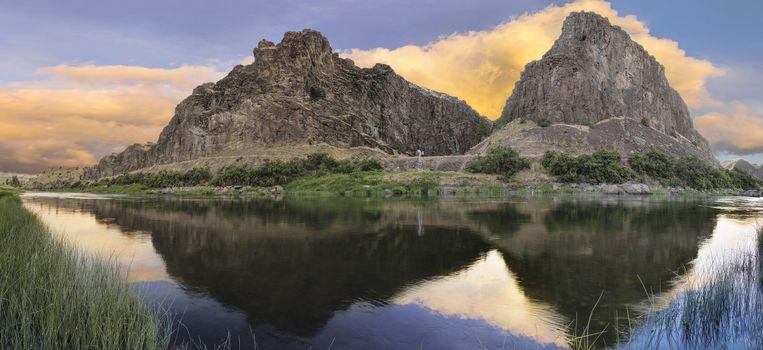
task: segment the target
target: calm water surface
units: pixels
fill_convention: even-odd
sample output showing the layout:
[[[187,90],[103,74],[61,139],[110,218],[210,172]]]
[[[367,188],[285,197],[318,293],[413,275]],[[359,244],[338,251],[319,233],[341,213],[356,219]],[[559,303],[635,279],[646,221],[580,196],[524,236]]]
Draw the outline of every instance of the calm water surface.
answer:
[[[760,213],[759,202],[724,200],[659,200],[647,198],[520,198],[493,200],[380,200],[339,198],[242,201],[238,200],[104,197],[86,195],[29,193],[24,196],[25,206],[35,212],[61,236],[88,251],[108,256],[125,269],[127,277],[148,303],[169,308],[181,326],[176,340],[218,344],[230,336],[235,348],[258,348],[369,349],[553,349],[564,347],[591,317],[592,329],[607,329],[602,341],[612,345],[617,337],[615,329],[627,329],[628,318],[635,318],[648,293],[668,297],[680,287],[674,282],[693,272],[704,252],[749,238]]]

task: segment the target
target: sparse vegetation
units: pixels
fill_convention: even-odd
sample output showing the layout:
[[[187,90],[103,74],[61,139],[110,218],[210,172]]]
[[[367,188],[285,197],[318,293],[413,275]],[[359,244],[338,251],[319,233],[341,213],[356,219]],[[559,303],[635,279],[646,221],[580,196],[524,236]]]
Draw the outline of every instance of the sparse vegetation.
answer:
[[[601,150],[589,155],[572,156],[564,153],[549,151],[544,154],[541,163],[546,170],[559,181],[566,182],[607,183],[622,183],[633,178],[633,172],[628,168],[621,164],[621,157],[617,152],[609,150]]]
[[[650,127],[650,120],[646,117],[642,117],[641,121],[641,125],[645,127]]]
[[[549,126],[552,124],[550,120],[546,118],[542,118],[537,121],[537,125],[544,128]]]
[[[486,155],[477,157],[466,165],[466,170],[473,173],[496,174],[505,175],[508,179],[518,172],[522,170],[530,168],[530,161],[520,156],[518,152],[508,147],[497,147],[490,150]]]

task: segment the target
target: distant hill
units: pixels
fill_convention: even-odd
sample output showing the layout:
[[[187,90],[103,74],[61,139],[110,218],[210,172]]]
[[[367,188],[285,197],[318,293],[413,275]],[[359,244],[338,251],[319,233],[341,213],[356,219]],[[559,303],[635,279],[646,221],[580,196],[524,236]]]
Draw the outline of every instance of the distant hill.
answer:
[[[743,172],[748,174],[758,180],[763,181],[763,165],[753,164],[743,159],[736,160],[726,161],[721,162],[722,166],[727,169],[732,170],[736,169]]]

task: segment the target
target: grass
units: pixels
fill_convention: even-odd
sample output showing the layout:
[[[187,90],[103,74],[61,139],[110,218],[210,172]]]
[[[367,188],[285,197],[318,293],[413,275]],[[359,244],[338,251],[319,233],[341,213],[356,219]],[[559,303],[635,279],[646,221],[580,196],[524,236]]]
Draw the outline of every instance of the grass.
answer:
[[[153,190],[141,184],[114,185],[96,184],[96,185],[73,187],[68,187],[56,188],[54,192],[80,192],[102,194],[142,194],[151,193]]]
[[[695,276],[683,281],[685,288],[676,295],[667,307],[660,309],[656,307],[654,297],[648,294],[649,312],[642,318],[640,326],[635,333],[629,332],[629,338],[617,349],[702,349],[706,348],[731,349],[763,349],[763,281],[760,276],[763,269],[763,231],[759,231],[756,251],[752,253],[740,251],[734,257],[713,263],[718,268],[702,278]]]
[[[383,195],[386,190],[393,194],[400,195],[409,193],[412,189],[399,183],[386,180],[383,172],[379,171],[371,171],[369,172],[357,172],[345,174],[328,174],[323,176],[311,177],[306,177],[294,180],[285,186],[285,190],[290,193],[311,193],[370,195]]]
[[[129,283],[121,278],[115,267],[107,261],[80,253],[74,248],[52,237],[48,229],[32,214],[23,208],[16,191],[6,188],[0,188],[0,348],[7,349],[168,349],[170,331],[164,326],[160,316],[143,305],[139,297],[132,292]]]

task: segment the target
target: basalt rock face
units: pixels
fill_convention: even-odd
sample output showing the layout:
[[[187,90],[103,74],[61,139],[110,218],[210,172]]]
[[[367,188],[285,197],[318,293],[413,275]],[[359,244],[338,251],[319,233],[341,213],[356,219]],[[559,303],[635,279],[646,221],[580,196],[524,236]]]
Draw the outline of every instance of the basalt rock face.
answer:
[[[364,146],[380,149],[388,153],[413,153],[419,148],[429,155],[461,154],[480,141],[492,128],[491,123],[459,99],[414,85],[398,75],[388,66],[379,64],[369,69],[358,68],[350,59],[343,59],[333,52],[327,39],[316,31],[306,30],[300,32],[287,32],[279,45],[263,40],[254,51],[255,61],[249,65],[238,65],[221,81],[202,85],[176,107],[175,114],[160,136],[157,144],[132,146],[123,152],[105,157],[88,176],[93,177],[109,176],[158,164],[165,164],[206,157],[246,154],[248,150],[287,145],[324,144],[340,147]]]
[[[625,118],[635,120],[634,128],[647,128],[672,137],[676,141],[690,143],[686,147],[694,148],[701,158],[713,163],[717,162],[714,157],[707,141],[695,130],[686,105],[678,93],[669,85],[662,65],[641,46],[632,40],[624,30],[610,24],[606,18],[591,12],[577,12],[569,15],[564,22],[561,35],[542,59],[527,64],[496,125],[504,125],[513,120],[527,120],[560,124],[591,126],[612,118]]]

